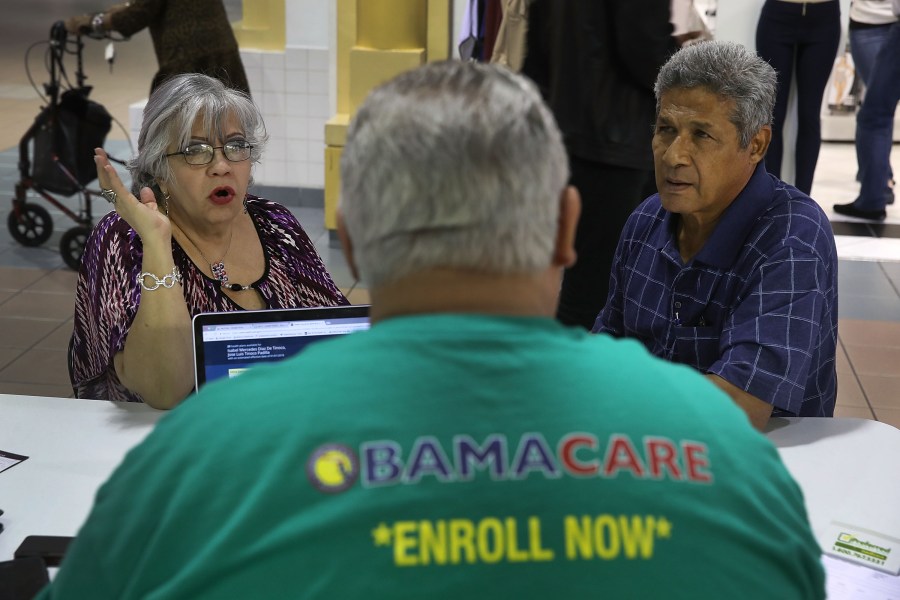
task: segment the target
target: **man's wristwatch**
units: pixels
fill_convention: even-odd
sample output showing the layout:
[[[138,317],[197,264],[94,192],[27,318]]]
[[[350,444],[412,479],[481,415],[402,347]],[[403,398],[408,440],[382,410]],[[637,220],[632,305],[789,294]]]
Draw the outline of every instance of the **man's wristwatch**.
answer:
[[[104,36],[104,13],[101,12],[94,15],[91,20],[91,28],[93,33],[98,36]]]

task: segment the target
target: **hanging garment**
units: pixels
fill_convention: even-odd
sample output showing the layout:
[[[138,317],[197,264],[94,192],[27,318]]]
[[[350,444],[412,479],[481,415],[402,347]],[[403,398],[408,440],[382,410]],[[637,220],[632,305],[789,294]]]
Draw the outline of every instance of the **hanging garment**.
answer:
[[[478,42],[479,32],[479,0],[470,0],[466,5],[458,46],[460,57],[464,62],[473,59]]]
[[[490,61],[502,19],[503,12],[502,8],[503,0],[486,0],[483,15],[482,37],[484,38],[484,45],[479,60],[486,62]]]
[[[503,65],[515,72],[519,72],[523,66],[527,47],[528,7],[534,0],[503,0],[503,15],[492,55],[491,62]]]

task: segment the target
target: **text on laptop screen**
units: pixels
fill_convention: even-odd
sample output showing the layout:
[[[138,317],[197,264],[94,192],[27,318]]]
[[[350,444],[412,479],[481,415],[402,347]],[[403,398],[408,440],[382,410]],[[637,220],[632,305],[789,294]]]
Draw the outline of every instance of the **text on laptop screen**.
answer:
[[[199,330],[201,336],[202,362],[197,368],[202,370],[203,381],[198,377],[197,385],[224,377],[233,377],[258,364],[278,361],[296,354],[309,344],[327,338],[369,328],[368,316],[342,316],[334,318],[305,319],[278,321],[214,324],[202,325]]]

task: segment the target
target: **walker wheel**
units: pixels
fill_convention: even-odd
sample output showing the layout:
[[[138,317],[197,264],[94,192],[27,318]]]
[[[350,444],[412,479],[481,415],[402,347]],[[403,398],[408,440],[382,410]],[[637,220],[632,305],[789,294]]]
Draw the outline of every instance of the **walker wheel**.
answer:
[[[53,230],[52,219],[48,211],[39,205],[28,203],[22,203],[18,216],[14,208],[10,213],[8,219],[8,229],[13,238],[22,245],[28,247],[39,246],[49,239]]]
[[[91,232],[90,228],[83,226],[76,226],[66,231],[61,238],[59,247],[61,255],[65,263],[73,270],[78,271],[80,266],[82,257],[87,239]]]

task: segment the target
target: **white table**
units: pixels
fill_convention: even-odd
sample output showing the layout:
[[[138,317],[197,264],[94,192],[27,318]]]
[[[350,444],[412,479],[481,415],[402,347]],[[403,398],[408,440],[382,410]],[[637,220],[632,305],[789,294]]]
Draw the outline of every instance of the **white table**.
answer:
[[[785,464],[803,490],[811,524],[823,548],[827,542],[822,536],[830,521],[837,521],[884,533],[900,540],[900,431],[888,424],[865,419],[845,418],[777,418],[771,420],[766,434],[777,448]]]
[[[766,434],[777,448],[783,461],[802,489],[812,529],[823,551],[831,547],[834,541],[832,522],[853,526],[856,530],[876,531],[900,541],[900,430],[882,422],[850,418],[775,418],[770,421]],[[828,574],[829,598],[900,599],[900,577],[891,577],[826,556],[823,560]]]
[[[153,409],[144,404],[30,396],[0,395],[0,450],[28,456],[27,460],[0,473],[0,508],[5,512],[0,518],[5,530],[0,533],[0,561],[11,559],[15,550],[27,535],[51,535],[74,536],[91,508],[96,490],[122,460],[126,452],[144,438],[164,412]]]
[[[0,450],[29,456],[28,460],[0,474],[0,506],[5,512],[0,518],[6,529],[0,535],[0,561],[9,559],[26,535],[55,535],[74,536],[90,510],[96,490],[105,481],[129,449],[141,441],[164,413],[142,404],[24,396],[0,395]],[[900,430],[876,421],[845,418],[779,418],[771,420],[766,436],[776,445],[787,467],[803,489],[812,528],[823,548],[827,542],[822,536],[830,523],[835,520],[880,531],[900,539],[900,480],[897,461],[900,456]],[[900,597],[900,578],[896,578],[898,591],[895,598]],[[852,567],[864,573],[870,569]]]

